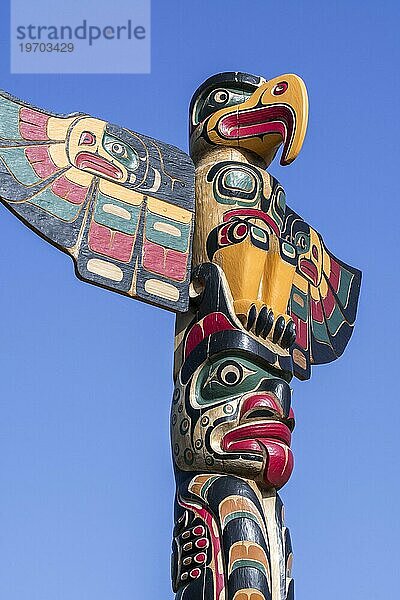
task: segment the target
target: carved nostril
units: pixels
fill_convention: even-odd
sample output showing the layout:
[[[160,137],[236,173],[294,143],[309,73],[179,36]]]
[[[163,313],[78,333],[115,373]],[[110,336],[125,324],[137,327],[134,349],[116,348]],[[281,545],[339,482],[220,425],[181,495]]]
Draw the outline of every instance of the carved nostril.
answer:
[[[318,257],[319,255],[317,247],[314,244],[312,247],[312,254],[316,261],[317,259],[318,261]]]

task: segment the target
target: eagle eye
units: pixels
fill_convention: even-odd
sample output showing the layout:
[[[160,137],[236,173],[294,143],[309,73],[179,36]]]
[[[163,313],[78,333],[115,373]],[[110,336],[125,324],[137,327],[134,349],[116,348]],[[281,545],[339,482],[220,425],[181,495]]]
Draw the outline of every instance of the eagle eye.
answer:
[[[243,88],[233,86],[228,88],[220,88],[208,89],[200,96],[195,105],[193,119],[194,123],[197,124],[201,122],[215,112],[221,109],[243,103],[252,95],[256,88],[251,86],[243,86]]]
[[[213,100],[218,104],[225,104],[229,98],[229,94],[227,90],[226,90],[220,89],[222,90],[216,90],[213,95]]]

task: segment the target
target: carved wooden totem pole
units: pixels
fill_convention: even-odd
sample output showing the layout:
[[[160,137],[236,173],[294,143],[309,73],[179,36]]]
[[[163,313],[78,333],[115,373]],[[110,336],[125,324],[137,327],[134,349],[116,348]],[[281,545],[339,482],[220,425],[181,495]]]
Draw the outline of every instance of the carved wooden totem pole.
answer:
[[[301,78],[291,74],[268,80],[250,74],[227,72],[210,78],[196,91],[190,106],[190,155],[158,141],[83,114],[55,115],[32,107],[3,92],[0,96],[0,195],[3,203],[42,237],[72,256],[79,278],[176,312],[175,381],[171,414],[171,439],[176,482],[176,498],[171,581],[178,600],[291,600],[294,596],[291,541],[283,519],[283,507],[277,491],[289,480],[293,466],[291,436],[294,426],[290,382],[293,376],[308,380],[312,365],[333,361],[344,352],[354,325],[361,278],[360,272],[337,259],[325,246],[321,236],[287,205],[282,185],[266,171],[282,144],[281,165],[289,165],[299,154],[306,133],[308,110],[307,90]]]

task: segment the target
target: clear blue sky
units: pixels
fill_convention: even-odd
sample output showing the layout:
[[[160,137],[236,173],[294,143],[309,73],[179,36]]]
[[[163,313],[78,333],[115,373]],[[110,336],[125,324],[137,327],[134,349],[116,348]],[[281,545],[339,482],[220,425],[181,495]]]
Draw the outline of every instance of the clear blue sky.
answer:
[[[325,599],[380,600],[396,596],[398,572],[399,424],[398,382],[398,229],[400,4],[396,1],[244,0],[152,0],[152,71],[150,75],[10,76],[8,56],[8,14],[2,2],[0,57],[1,87],[40,106],[59,112],[84,111],[187,149],[187,107],[192,92],[206,76],[223,70],[240,70],[271,77],[291,71],[301,75],[308,85],[311,109],[308,135],[301,155],[291,167],[272,166],[271,171],[286,187],[288,203],[324,235],[327,244],[339,257],[362,269],[364,275],[357,329],[343,358],[332,365],[316,368],[310,382],[294,384],[294,403],[297,419],[294,441],[296,463],[294,475],[282,493],[294,545],[297,600]],[[0,514],[0,597],[6,600],[121,600],[170,598],[169,561],[174,486],[169,449],[168,415],[172,386],[173,315],[79,282],[67,257],[42,241],[1,207],[1,245]]]

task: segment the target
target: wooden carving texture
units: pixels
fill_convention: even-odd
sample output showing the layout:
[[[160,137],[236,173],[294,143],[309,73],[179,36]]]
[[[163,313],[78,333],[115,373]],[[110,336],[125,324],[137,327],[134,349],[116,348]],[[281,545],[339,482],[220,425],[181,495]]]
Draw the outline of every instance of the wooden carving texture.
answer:
[[[223,73],[207,80],[194,95],[190,110],[191,132],[191,154],[195,164],[196,215],[193,248],[192,300],[188,313],[177,317],[175,353],[175,387],[171,416],[171,438],[177,484],[172,577],[177,600],[293,600],[294,584],[291,576],[292,554],[290,537],[283,520],[283,507],[277,491],[289,480],[294,465],[290,439],[295,425],[289,384],[293,374],[304,380],[311,376],[311,365],[332,361],[343,352],[353,329],[361,273],[338,260],[327,250],[319,234],[287,206],[283,186],[265,170],[283,144],[281,164],[289,164],[300,152],[307,125],[307,95],[303,81],[291,74],[269,81],[242,73]]]
[[[291,404],[290,378],[309,379],[312,366],[329,362],[342,355],[354,328],[361,272],[336,258],[326,247],[319,233],[287,206],[283,186],[266,170],[281,146],[281,165],[289,165],[301,151],[307,125],[308,105],[306,88],[299,76],[288,74],[268,81],[255,75],[229,72],[210,77],[195,93],[190,106],[190,156],[173,146],[84,114],[56,115],[0,92],[0,198],[4,205],[43,238],[72,257],[78,277],[83,280],[172,311],[176,312],[174,391],[171,414],[171,437],[176,483],[175,522],[173,540],[172,581],[177,600],[293,600],[295,591],[291,575],[292,551],[278,490],[289,480],[293,466],[291,437],[295,422]]]
[[[86,281],[174,311],[187,309],[194,210],[193,163],[185,153],[171,146],[87,115],[56,115],[33,107],[3,92],[0,99],[0,196],[3,203],[36,232],[73,258],[77,276]]]

